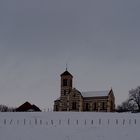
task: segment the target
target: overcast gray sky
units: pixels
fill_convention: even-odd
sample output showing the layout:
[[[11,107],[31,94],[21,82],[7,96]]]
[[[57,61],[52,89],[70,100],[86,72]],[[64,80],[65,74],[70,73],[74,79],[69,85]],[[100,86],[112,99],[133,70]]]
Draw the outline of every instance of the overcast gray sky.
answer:
[[[68,65],[68,70],[74,75],[74,86],[81,91],[104,90],[113,88],[116,98],[116,103],[119,104],[127,98],[129,90],[140,85],[140,5],[140,0],[1,0],[0,3],[0,104],[5,104],[11,106],[18,106],[28,100],[28,101],[37,105],[42,108],[47,108],[52,106],[54,101],[60,94],[60,75],[65,69],[66,62]]]

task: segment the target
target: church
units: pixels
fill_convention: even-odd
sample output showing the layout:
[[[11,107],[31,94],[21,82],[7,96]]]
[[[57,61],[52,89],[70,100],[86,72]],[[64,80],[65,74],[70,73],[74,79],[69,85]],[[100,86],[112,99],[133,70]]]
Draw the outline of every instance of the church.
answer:
[[[75,88],[73,88],[73,77],[71,73],[67,71],[67,68],[66,71],[61,74],[61,84],[60,97],[56,100],[54,102],[54,111],[71,111],[80,112],[84,111],[99,112],[114,112],[115,110],[115,97],[112,89],[103,91],[95,91],[81,92]]]

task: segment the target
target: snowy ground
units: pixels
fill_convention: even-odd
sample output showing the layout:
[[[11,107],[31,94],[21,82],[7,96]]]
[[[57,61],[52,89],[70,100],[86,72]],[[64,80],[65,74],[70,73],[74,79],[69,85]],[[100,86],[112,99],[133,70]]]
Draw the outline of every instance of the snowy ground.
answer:
[[[140,114],[122,113],[90,113],[84,112],[79,113],[69,112],[70,113],[62,112],[55,113],[53,112],[49,112],[45,113],[0,113],[0,140],[140,140]]]

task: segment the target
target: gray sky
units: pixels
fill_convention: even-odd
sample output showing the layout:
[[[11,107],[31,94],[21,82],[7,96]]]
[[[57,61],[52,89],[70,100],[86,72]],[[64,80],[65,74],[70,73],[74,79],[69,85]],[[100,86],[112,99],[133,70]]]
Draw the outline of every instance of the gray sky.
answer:
[[[27,100],[37,105],[42,108],[47,108],[52,106],[54,101],[60,94],[60,75],[65,69],[66,62],[68,65],[68,70],[74,75],[74,86],[81,91],[104,90],[113,88],[116,98],[116,103],[119,104],[127,98],[129,90],[140,85],[140,78],[139,74],[140,70],[140,1],[138,0],[59,0],[1,0],[0,3],[0,104],[5,104],[11,106],[18,106]]]

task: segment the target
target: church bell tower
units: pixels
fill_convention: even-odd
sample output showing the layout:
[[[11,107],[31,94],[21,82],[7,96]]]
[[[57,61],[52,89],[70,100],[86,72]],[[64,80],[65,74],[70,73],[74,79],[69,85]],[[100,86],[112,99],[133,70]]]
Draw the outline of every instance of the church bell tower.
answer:
[[[66,68],[66,71],[61,74],[61,97],[64,96],[68,95],[71,90],[72,90],[73,84],[73,77],[67,70]]]

